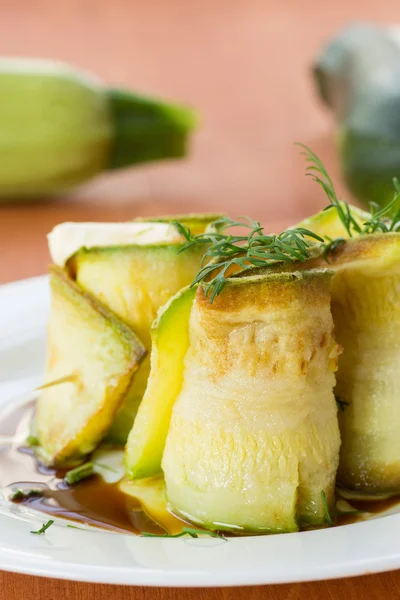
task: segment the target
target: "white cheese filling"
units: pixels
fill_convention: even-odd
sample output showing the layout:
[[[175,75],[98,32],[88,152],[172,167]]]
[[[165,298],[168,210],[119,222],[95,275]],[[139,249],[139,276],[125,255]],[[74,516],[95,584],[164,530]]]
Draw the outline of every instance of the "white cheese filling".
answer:
[[[139,245],[150,245],[182,242],[183,238],[171,223],[137,222],[101,223],[91,222],[83,223],[66,222],[56,226],[47,236],[50,254],[53,261],[56,265],[63,267],[71,256],[82,248],[121,246],[134,244]]]

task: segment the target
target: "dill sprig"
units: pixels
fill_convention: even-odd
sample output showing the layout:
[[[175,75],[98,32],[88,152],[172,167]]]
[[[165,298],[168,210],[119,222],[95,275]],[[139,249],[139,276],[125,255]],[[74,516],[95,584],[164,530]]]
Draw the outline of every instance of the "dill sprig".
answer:
[[[265,234],[260,222],[252,220],[248,217],[240,217],[236,220],[225,217],[220,219],[213,224],[213,230],[197,235],[193,235],[189,228],[178,222],[173,223],[187,242],[180,248],[179,252],[185,251],[194,245],[201,244],[206,245],[200,269],[191,286],[204,282],[206,295],[212,303],[216,296],[220,294],[224,287],[231,268],[235,266],[242,270],[252,267],[259,267],[266,266],[266,261],[283,262],[305,261],[310,257],[309,250],[315,243],[324,241],[321,237],[305,228],[296,228],[284,231],[278,235],[270,234]],[[226,233],[227,229],[244,228],[250,231],[245,235],[240,235],[233,233]]]
[[[321,496],[322,500],[325,519],[328,525],[333,525],[333,520],[330,514],[327,500],[325,491],[321,491]]]
[[[370,221],[365,222],[362,229],[362,234],[368,234],[378,232],[384,233],[391,232],[395,232],[400,230],[400,183],[397,178],[393,178],[394,194],[393,199],[382,208],[374,202],[369,202],[371,217]]]
[[[50,520],[45,523],[42,526],[39,530],[30,532],[31,534],[40,535],[44,535],[46,531],[50,526],[54,524],[54,520]]]
[[[179,538],[188,535],[193,538],[199,538],[199,536],[204,535],[215,538],[221,539],[227,541],[225,537],[217,533],[211,531],[194,529],[193,528],[183,527],[181,532],[176,534],[167,534],[169,533],[162,534],[142,533],[142,537],[163,538]]]
[[[324,210],[334,207],[337,212],[339,217],[342,222],[349,237],[353,237],[353,233],[361,234],[361,227],[352,214],[350,207],[347,203],[338,199],[334,185],[329,175],[319,157],[306,146],[300,143],[296,144],[303,149],[301,153],[305,158],[308,165],[306,169],[306,175],[310,176],[316,183],[322,187],[330,203]]]
[[[369,204],[371,219],[361,224],[355,219],[351,211],[350,205],[346,202],[338,199],[334,185],[322,162],[314,152],[302,143],[296,144],[303,149],[302,154],[308,164],[306,174],[312,177],[314,181],[322,187],[330,203],[323,210],[335,209],[349,237],[353,237],[353,234],[364,235],[375,233],[384,233],[400,231],[400,183],[397,178],[393,178],[393,185],[395,190],[393,199],[382,208],[377,204],[371,201]],[[336,240],[328,240],[325,247],[325,258],[329,252],[333,251],[343,240],[340,238]]]
[[[197,235],[192,234],[190,228],[176,221],[173,224],[186,241],[178,252],[186,251],[194,245],[203,244],[205,249],[200,269],[191,286],[201,282],[205,284],[205,295],[209,296],[210,304],[222,292],[232,268],[244,270],[254,267],[260,267],[277,262],[288,263],[298,261],[305,262],[310,256],[309,248],[317,242],[322,245],[324,257],[329,264],[329,254],[345,242],[344,238],[324,239],[310,230],[300,227],[287,230],[277,235],[265,233],[259,222],[247,217],[240,217],[236,220],[224,217],[212,223],[208,231]],[[393,180],[395,191],[392,201],[382,208],[375,204],[370,204],[371,218],[363,223],[356,219],[349,204],[338,198],[333,182],[319,157],[306,146],[299,143],[307,163],[306,174],[322,187],[330,203],[324,209],[335,209],[350,239],[354,235],[364,235],[379,232],[391,232],[400,231],[400,183],[397,179]],[[226,231],[237,228],[248,229],[247,235]]]

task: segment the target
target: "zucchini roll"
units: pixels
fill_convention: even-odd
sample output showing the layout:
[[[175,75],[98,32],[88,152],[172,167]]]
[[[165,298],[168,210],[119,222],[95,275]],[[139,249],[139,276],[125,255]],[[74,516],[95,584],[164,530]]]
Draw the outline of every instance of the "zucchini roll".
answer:
[[[171,223],[174,217],[126,223],[66,223],[56,227],[49,237],[50,252],[57,267],[53,270],[51,290],[52,299],[48,343],[48,355],[45,379],[47,386],[41,393],[36,420],[43,457],[47,463],[56,465],[74,462],[78,456],[88,453],[105,437],[110,443],[125,444],[146,386],[150,368],[147,353],[151,348],[150,328],[159,308],[172,296],[192,281],[199,269],[205,246],[200,245],[178,254],[186,240]],[[179,221],[201,233],[211,223],[217,219],[219,215],[187,215]],[[125,342],[129,337],[135,360],[131,359]],[[127,355],[121,356],[121,345]],[[118,383],[120,375],[125,383]]]
[[[148,389],[139,410],[127,447],[127,469],[132,478],[154,475],[162,462],[168,498],[172,510],[191,521],[212,529],[260,533],[296,531],[300,526],[323,524],[326,518],[326,508],[333,508],[335,477],[338,464],[340,439],[337,418],[337,408],[333,392],[338,353],[330,307],[331,271],[323,269],[291,273],[254,270],[227,278],[223,292],[210,303],[201,284],[196,291],[183,290],[160,314],[153,333],[158,342],[153,346],[152,369]],[[174,339],[179,339],[178,357],[174,356]]]
[[[397,429],[400,419],[400,344],[397,326],[400,322],[400,233],[386,233],[368,235],[346,241],[329,255],[330,265],[335,271],[332,288],[332,310],[337,338],[344,350],[340,358],[335,392],[340,406],[339,418],[342,441],[338,476],[340,483],[351,489],[372,493],[400,492],[400,437]]]

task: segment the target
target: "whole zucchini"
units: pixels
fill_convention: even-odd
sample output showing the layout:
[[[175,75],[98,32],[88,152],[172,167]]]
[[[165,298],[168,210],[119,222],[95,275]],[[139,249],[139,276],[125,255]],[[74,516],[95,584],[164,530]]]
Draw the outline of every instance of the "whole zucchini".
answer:
[[[314,80],[319,94],[324,103],[330,108],[337,122],[337,143],[344,178],[355,197],[364,202],[373,201],[384,206],[393,196],[392,178],[400,175],[400,52],[399,33],[396,28],[386,28],[365,24],[356,24],[347,27],[329,42],[314,64]]]
[[[194,113],[188,109],[137,95],[123,90],[109,89],[91,75],[60,63],[42,60],[29,60],[14,58],[0,58],[0,199],[28,198],[54,194],[89,179],[103,171],[152,160],[181,157],[185,155],[188,135],[195,123]]]

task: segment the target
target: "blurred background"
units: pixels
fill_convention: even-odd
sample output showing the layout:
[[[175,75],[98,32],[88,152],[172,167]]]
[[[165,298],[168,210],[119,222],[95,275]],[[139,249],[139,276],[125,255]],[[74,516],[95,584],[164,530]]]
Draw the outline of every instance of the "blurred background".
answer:
[[[260,220],[269,230],[278,230],[322,208],[326,203],[318,186],[304,176],[305,164],[293,142],[300,141],[311,147],[324,162],[342,195],[349,198],[339,173],[334,143],[334,119],[317,97],[310,73],[312,63],[325,41],[353,19],[381,23],[400,21],[400,4],[392,0],[337,0],[334,4],[313,0],[204,0],[197,2],[182,0],[70,0],[63,2],[48,0],[0,0],[0,54],[59,59],[96,73],[109,84],[120,85],[174,100],[196,108],[200,116],[200,124],[193,138],[189,157],[185,160],[145,165],[105,175],[57,199],[25,205],[0,205],[0,283],[45,272],[49,260],[45,235],[56,223],[67,220],[127,220],[139,215],[169,214],[190,211],[227,211],[233,216],[246,214]]]

